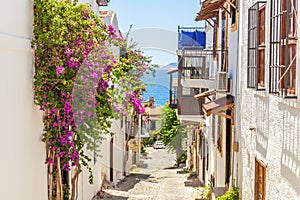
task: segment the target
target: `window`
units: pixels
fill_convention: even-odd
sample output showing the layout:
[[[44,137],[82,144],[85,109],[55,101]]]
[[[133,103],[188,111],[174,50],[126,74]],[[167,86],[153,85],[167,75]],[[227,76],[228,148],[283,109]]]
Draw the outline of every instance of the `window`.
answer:
[[[182,95],[191,95],[191,90],[190,92],[191,88],[186,87],[182,87]]]
[[[218,42],[217,40],[218,40],[218,17],[217,17],[214,24],[213,35],[213,56],[216,60],[217,58],[217,51],[218,47],[217,49]]]
[[[297,13],[297,0],[275,0],[277,1],[272,1],[271,6],[270,29],[271,32],[270,37],[270,70],[269,76],[270,82],[269,91],[283,97],[296,97],[296,59],[297,27],[296,23]]]
[[[156,128],[156,121],[150,121],[150,130],[155,130]]]
[[[258,20],[258,28],[259,32],[258,37],[258,60],[257,79],[258,89],[265,88],[265,65],[265,18],[265,5],[259,9]]]
[[[226,16],[226,12],[225,9],[222,13],[221,30],[221,48],[222,52],[227,51],[227,23]],[[228,71],[227,66],[227,54],[223,54],[223,53],[221,55],[221,67],[220,71],[224,71],[226,72]]]
[[[202,49],[189,49],[187,50],[183,50],[183,60],[182,73],[185,79],[191,79],[208,78],[208,74],[205,63],[205,57]]]
[[[251,6],[248,10],[248,53],[247,76],[247,88],[254,88],[258,90],[265,88],[265,33],[266,35],[265,28],[265,23],[266,19],[265,12],[265,2],[258,2]]]
[[[265,200],[266,196],[265,197],[266,189],[266,165],[261,162],[261,161],[256,158],[255,161],[255,176],[254,193],[254,200]]]

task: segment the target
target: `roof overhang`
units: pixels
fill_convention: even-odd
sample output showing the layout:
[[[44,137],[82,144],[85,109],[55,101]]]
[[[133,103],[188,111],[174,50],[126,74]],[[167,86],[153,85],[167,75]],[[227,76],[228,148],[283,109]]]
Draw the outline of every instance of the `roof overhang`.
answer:
[[[206,97],[210,99],[211,100],[209,97],[215,95],[216,95],[216,90],[208,90],[210,91],[206,91],[202,93],[195,95],[194,97],[198,99],[201,99]]]
[[[205,112],[207,116],[211,116],[209,115],[214,114],[227,118],[232,119],[232,115],[230,116],[226,115],[226,110],[231,109],[231,111],[234,107],[234,101],[233,96],[229,95],[228,95],[225,97],[219,98],[213,101],[206,103],[202,105],[203,111]]]
[[[195,21],[205,20],[212,19],[212,18],[217,16],[219,12],[220,7],[221,8],[225,9],[224,4],[227,0],[206,0],[202,2],[201,3],[201,9],[198,13],[197,17],[196,17]]]
[[[169,70],[168,69],[167,73],[170,74],[177,72],[178,72],[178,68],[174,68]]]

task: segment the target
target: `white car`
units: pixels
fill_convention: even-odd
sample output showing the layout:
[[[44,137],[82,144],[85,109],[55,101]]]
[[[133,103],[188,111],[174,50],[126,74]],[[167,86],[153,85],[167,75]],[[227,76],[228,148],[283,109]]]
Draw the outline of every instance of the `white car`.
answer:
[[[156,141],[153,146],[154,149],[164,149],[165,147],[165,146],[162,141]]]

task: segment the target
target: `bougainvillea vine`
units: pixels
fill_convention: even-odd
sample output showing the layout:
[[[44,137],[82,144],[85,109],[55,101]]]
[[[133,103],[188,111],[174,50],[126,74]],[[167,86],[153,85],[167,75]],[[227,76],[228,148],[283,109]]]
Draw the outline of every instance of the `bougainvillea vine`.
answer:
[[[142,52],[135,50],[128,50],[128,58],[121,58],[114,56],[111,50],[111,46],[126,46],[125,42],[112,26],[106,26],[93,12],[89,6],[69,0],[34,0],[34,38],[31,44],[35,54],[35,71],[34,80],[35,102],[43,113],[44,130],[43,137],[47,153],[46,162],[49,174],[48,182],[49,199],[63,200],[64,196],[74,200],[75,194],[76,182],[83,166],[87,167],[91,173],[89,165],[90,158],[85,153],[84,148],[96,150],[95,144],[100,144],[103,134],[110,132],[111,123],[113,118],[144,112],[141,97],[141,93],[145,88],[140,79],[149,67],[150,59],[142,55]],[[64,183],[63,174],[71,170],[75,170],[71,182],[72,186]],[[90,181],[92,182],[92,175]]]

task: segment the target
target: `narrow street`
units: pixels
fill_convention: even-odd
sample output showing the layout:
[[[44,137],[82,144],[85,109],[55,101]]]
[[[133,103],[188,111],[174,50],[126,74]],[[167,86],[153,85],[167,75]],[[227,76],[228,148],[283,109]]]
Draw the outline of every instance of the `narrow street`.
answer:
[[[147,158],[142,158],[141,163],[138,168],[134,169],[131,175],[123,180],[119,185],[114,188],[106,189],[104,199],[114,199],[119,200],[126,199],[133,200],[137,199],[166,200],[179,200],[183,199],[188,200],[194,200],[197,196],[198,198],[202,188],[197,187],[185,186],[185,181],[187,181],[188,173],[181,173],[183,169],[171,167],[175,165],[175,155],[171,154],[165,149],[160,149],[146,148],[146,151],[150,154],[148,154]]]

